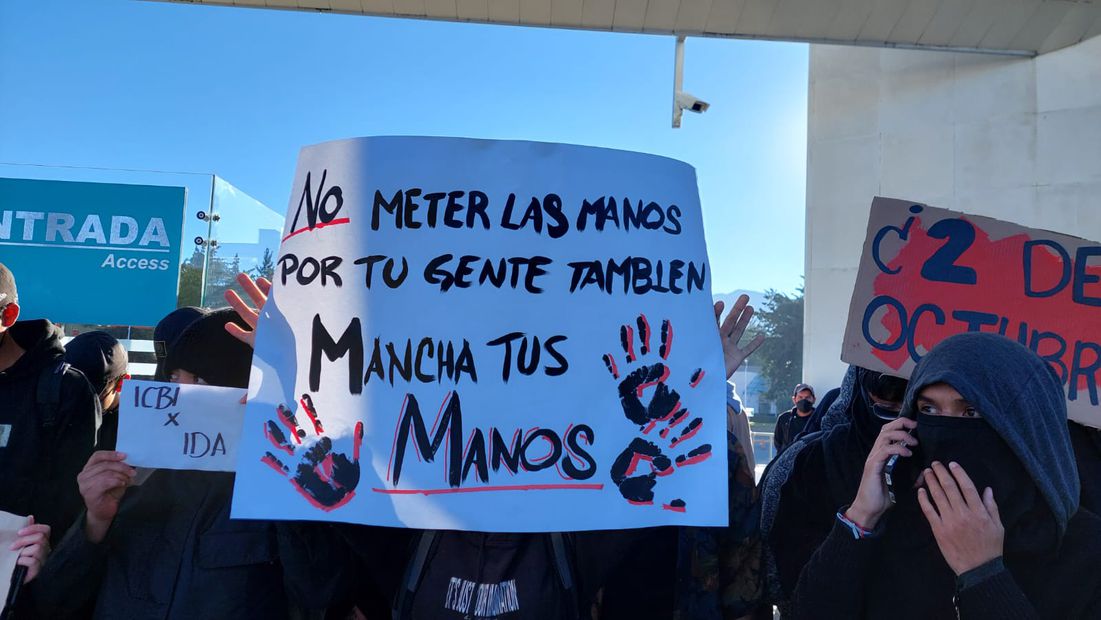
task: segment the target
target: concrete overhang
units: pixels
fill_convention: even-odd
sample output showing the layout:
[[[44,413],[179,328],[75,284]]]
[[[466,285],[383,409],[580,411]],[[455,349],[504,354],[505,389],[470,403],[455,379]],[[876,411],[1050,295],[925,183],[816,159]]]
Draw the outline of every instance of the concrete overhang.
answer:
[[[1101,0],[159,0],[197,4],[329,12],[377,16],[635,33],[664,34],[996,53],[1031,56],[1069,46],[1101,33]]]

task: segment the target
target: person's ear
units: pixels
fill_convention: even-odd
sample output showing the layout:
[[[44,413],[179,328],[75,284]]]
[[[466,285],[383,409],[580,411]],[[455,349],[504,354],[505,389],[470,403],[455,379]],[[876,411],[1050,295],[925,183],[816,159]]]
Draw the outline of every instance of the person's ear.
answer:
[[[3,307],[4,308],[0,312],[0,325],[5,328],[9,328],[17,321],[20,310],[18,303],[12,302]]]

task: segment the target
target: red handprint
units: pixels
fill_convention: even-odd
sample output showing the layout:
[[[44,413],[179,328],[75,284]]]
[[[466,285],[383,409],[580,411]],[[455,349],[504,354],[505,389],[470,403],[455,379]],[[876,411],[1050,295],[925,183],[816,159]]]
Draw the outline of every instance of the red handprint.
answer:
[[[301,460],[292,476],[289,468],[272,452],[268,452],[260,459],[282,475],[290,477],[290,482],[304,498],[317,508],[327,512],[343,506],[354,497],[360,478],[359,456],[364,433],[362,422],[356,422],[353,433],[353,456],[351,460],[343,453],[334,453],[331,439],[327,437],[310,396],[305,393],[300,400],[301,409],[308,417],[314,432],[320,439],[311,447],[300,451],[306,432],[301,427],[295,414],[281,404],[277,408],[278,422],[271,420],[267,421],[264,428],[266,436],[276,449],[293,457],[298,451],[301,455]],[[287,439],[288,432],[294,443]]]
[[[677,390],[669,386],[670,369],[666,364],[673,342],[673,327],[666,319],[661,326],[660,343],[654,363],[636,367],[620,381],[618,389],[620,401],[626,418],[639,427],[641,435],[648,436],[660,424],[664,426],[658,433],[660,440],[667,440],[672,431],[690,417],[689,411],[683,407]],[[704,444],[670,459],[658,444],[644,437],[635,437],[613,462],[610,472],[611,478],[627,501],[637,505],[653,504],[655,486],[658,478],[672,474],[679,468],[703,461],[711,455],[711,444]],[[644,363],[639,358],[651,356],[651,328],[644,314],[639,316],[636,322],[639,356],[635,352],[636,330],[629,325],[621,326],[620,343],[628,366]],[[668,449],[676,448],[697,434],[703,426],[703,418],[695,417],[668,444]],[[620,371],[613,356],[608,353],[602,357],[607,368],[615,379],[620,379]],[[664,509],[682,512],[687,508],[683,500],[675,499],[662,505]],[[688,388],[695,388],[705,375],[702,369],[696,369],[690,376]],[[650,472],[636,473],[642,461],[649,462]]]

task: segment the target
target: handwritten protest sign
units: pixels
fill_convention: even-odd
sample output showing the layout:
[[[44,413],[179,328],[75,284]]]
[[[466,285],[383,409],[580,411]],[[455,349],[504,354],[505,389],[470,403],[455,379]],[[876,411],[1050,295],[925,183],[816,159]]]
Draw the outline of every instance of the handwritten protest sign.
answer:
[[[996,332],[1026,345],[1050,363],[1065,384],[1070,418],[1095,427],[1101,427],[1098,386],[1101,352],[1101,245],[1082,239],[904,201],[877,197],[873,202],[856,287],[853,294],[842,354],[842,361],[907,378],[919,359],[947,336],[968,331]]]
[[[19,530],[29,525],[29,518],[0,511],[0,610],[4,608],[4,603],[8,598],[13,574],[21,551],[14,551],[9,548],[17,540]]]
[[[245,410],[241,403],[242,389],[199,385],[183,385],[150,381],[126,381],[121,394],[117,449],[127,455],[127,463],[136,467],[210,471],[234,471]]]
[[[493,531],[546,531],[643,527],[667,524],[720,525],[727,523],[723,360],[710,300],[710,278],[694,172],[687,164],[655,156],[567,145],[432,138],[368,138],[320,144],[301,151],[271,296],[261,314],[233,507],[234,518],[318,519],[421,528]]]

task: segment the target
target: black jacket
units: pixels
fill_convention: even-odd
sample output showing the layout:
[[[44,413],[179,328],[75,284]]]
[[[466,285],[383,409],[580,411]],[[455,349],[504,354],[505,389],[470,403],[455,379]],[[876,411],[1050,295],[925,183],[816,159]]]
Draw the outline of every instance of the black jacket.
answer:
[[[1089,427],[1073,422],[1068,423],[1071,441],[1074,449],[1081,486],[1080,502],[1082,507],[1096,514],[1101,513],[1101,431],[1095,428]]]
[[[14,365],[0,373],[0,510],[21,515],[34,515],[37,522],[52,526],[52,542],[56,543],[79,515],[83,505],[76,479],[94,449],[100,414],[98,397],[80,372],[63,366],[64,351],[61,330],[44,319],[16,323],[4,334],[26,351]],[[43,380],[44,373],[59,373],[53,424],[45,423],[42,417],[43,409],[39,402],[39,382]]]
[[[813,414],[813,411],[804,416],[800,416],[795,408],[784,412],[778,417],[774,432],[773,439],[774,447],[777,454],[781,452],[789,446],[803,433]]]
[[[778,507],[767,544],[775,558],[781,602],[791,596],[803,568],[831,531],[836,511],[853,500],[858,489],[867,457],[882,427],[886,422],[872,415],[859,397],[850,401],[849,421],[813,438],[796,454],[789,478],[781,487]]]
[[[413,594],[409,595],[403,620],[474,619],[500,618],[504,620],[575,620],[594,603],[597,592],[615,570],[629,570],[623,566],[629,550],[647,538],[649,530],[625,530],[566,534],[564,538],[573,591],[564,590],[548,534],[517,534],[438,531]],[[399,590],[405,588],[407,571],[424,532],[371,526],[307,524],[309,544],[289,548],[283,559],[289,571],[301,576],[293,585],[295,596],[323,593],[319,599],[341,603],[353,599],[361,609],[376,609],[376,616],[398,599]],[[638,576],[639,587],[645,587],[651,578],[648,571]],[[321,600],[301,600],[307,607],[325,603]]]
[[[924,530],[908,527],[905,536],[898,536],[898,521],[890,522],[879,537],[856,541],[850,531],[838,522],[804,569],[794,601],[792,618],[835,619],[882,618],[893,620],[978,620],[1101,619],[1101,581],[1095,568],[1101,554],[1101,518],[1083,509],[1070,519],[1061,547],[1039,557],[1006,557],[981,568],[989,575],[969,580],[967,572],[959,585],[940,555],[926,523]],[[917,526],[925,521],[918,513],[908,526]],[[887,539],[894,529],[894,541]]]
[[[229,519],[233,474],[157,470],[140,486],[129,488],[103,543],[93,545],[84,535],[84,518],[77,521],[51,556],[30,590],[40,613],[47,618],[65,618],[94,606],[93,618],[145,619],[232,618],[280,619],[289,616],[283,568],[279,560],[279,546],[295,544],[271,523]]]
[[[1046,362],[1018,343],[993,334],[965,333],[944,340],[918,363],[910,379],[902,413],[914,416],[917,397],[926,386],[944,383],[956,389],[982,416],[981,422],[993,430],[1026,472],[1014,484],[1036,488],[1027,510],[1028,518],[1007,524],[1004,556],[956,577],[942,556],[913,491],[897,492],[898,504],[880,522],[883,531],[861,541],[835,520],[827,537],[801,571],[793,600],[794,618],[943,618],[978,619],[1101,618],[1101,575],[1091,568],[1101,556],[1101,519],[1079,506],[1079,480],[1067,427],[1065,395],[1056,374]],[[804,482],[793,475],[788,484]],[[920,416],[916,436],[922,437]]]

